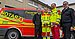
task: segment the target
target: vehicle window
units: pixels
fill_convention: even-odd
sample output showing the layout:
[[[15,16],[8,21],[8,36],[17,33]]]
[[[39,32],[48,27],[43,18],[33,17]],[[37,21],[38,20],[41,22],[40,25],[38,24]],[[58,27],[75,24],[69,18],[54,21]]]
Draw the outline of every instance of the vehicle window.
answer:
[[[34,11],[27,10],[26,12],[25,10],[25,18],[28,19],[32,19],[35,13],[36,14],[38,12]]]
[[[28,10],[6,10],[4,11],[8,13],[6,13],[7,17],[14,18],[18,18],[22,17],[26,19],[32,19],[34,15],[34,14],[38,13],[36,11]]]

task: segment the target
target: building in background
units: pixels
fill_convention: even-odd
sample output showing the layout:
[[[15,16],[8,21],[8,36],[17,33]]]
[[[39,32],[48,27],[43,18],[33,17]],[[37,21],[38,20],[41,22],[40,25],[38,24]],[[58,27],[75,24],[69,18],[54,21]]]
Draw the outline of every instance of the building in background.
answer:
[[[9,8],[27,8],[31,9],[29,8],[34,9],[41,8],[42,9],[46,7],[49,9],[50,9],[50,6],[47,5],[40,1],[36,0],[37,1],[33,0],[0,0],[0,8],[6,7]]]
[[[4,3],[5,1],[4,0],[0,0],[0,8],[3,8],[4,7]]]
[[[75,3],[71,3],[70,5],[69,3],[69,7],[74,9],[75,11]],[[63,7],[64,6],[58,6],[57,8],[62,11]]]
[[[0,8],[6,7],[11,8],[25,8],[34,9],[41,8],[42,9],[46,7],[49,9],[50,9],[50,6],[49,5],[42,2],[38,0],[34,1],[36,0],[0,0]],[[70,7],[75,9],[75,3],[72,3],[71,2]],[[62,6],[58,6],[58,9],[62,10]]]
[[[36,8],[44,9],[46,6],[49,10],[50,8],[51,7],[46,4],[40,1],[36,0],[26,0],[25,6],[26,5],[25,7],[27,8],[30,7],[28,8],[32,7],[30,8],[35,8],[38,9]]]
[[[2,2],[2,7],[14,8],[24,8],[24,5],[22,4],[25,4],[25,0],[0,0],[1,4]]]
[[[38,0],[44,3],[49,5],[49,7],[52,3],[56,3],[56,4],[58,8],[58,9],[62,10],[64,8],[62,6],[64,1],[68,1],[70,5],[71,8],[75,9],[75,0],[56,0],[58,1],[54,0]]]

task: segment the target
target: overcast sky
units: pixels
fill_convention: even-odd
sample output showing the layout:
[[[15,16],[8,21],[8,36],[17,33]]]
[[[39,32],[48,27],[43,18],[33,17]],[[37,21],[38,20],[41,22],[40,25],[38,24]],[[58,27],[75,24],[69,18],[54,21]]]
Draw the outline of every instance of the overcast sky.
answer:
[[[56,6],[61,6],[63,2],[64,1],[68,1],[70,3],[75,3],[75,0],[38,0],[44,3],[49,5],[50,7],[51,3],[56,3],[58,5]]]

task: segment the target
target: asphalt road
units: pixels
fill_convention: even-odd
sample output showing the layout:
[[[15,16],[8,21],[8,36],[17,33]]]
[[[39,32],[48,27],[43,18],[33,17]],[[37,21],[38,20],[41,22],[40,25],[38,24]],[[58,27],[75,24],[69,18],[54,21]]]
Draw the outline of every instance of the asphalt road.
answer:
[[[3,39],[2,35],[1,37],[0,35],[0,39]]]
[[[34,37],[22,37],[22,39],[34,39]],[[0,35],[0,39],[3,39],[2,35],[1,37]],[[73,39],[72,37],[71,39]],[[51,37],[51,39],[52,39],[52,38]]]
[[[34,39],[34,37],[22,37],[22,39]],[[3,39],[2,35],[1,37],[0,35],[0,39]],[[70,36],[73,37],[73,35]],[[70,38],[73,39],[75,38]],[[51,37],[51,39],[52,39],[52,38]]]
[[[22,37],[22,39],[35,39],[32,37]],[[4,39],[1,35],[0,38],[0,39]]]
[[[22,39],[34,39],[34,37],[22,37]],[[0,35],[0,39],[3,39],[2,35],[1,37]],[[51,37],[51,39],[52,39],[52,38]]]
[[[21,39],[35,39],[32,37],[24,37]],[[0,39],[3,39],[1,36]],[[51,37],[51,39],[52,39],[52,38]]]

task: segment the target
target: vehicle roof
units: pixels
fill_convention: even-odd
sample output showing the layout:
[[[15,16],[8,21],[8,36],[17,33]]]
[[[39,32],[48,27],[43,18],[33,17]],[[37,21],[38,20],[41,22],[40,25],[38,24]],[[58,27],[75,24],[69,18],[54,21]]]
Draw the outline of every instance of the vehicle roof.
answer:
[[[4,8],[4,10],[37,10],[34,8]]]

